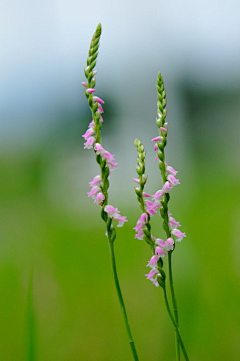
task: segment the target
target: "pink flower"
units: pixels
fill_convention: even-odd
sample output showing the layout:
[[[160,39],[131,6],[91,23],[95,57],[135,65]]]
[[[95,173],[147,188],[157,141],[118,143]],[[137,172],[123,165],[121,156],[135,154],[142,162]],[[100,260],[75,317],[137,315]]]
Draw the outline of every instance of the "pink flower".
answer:
[[[161,238],[160,240],[159,238],[155,240],[155,244],[163,248],[165,247],[165,243]]]
[[[154,194],[153,199],[156,200],[160,198],[164,195],[164,191],[163,190],[159,190]]]
[[[165,134],[167,133],[167,129],[163,127],[160,127],[160,129],[164,135]]]
[[[159,287],[158,281],[156,277],[155,279],[153,279],[151,280],[153,284],[157,287]]]
[[[102,99],[97,96],[93,96],[93,101],[96,102],[101,103],[99,104],[104,104],[105,103]]]
[[[147,193],[144,192],[142,193],[143,197],[151,197],[153,196]]]
[[[94,128],[95,124],[93,119],[89,124],[88,127],[89,128]]]
[[[88,197],[93,197],[94,198],[96,194],[100,192],[101,191],[100,187],[96,186],[94,186],[90,191],[89,193],[88,191]]]
[[[94,133],[95,135],[95,132],[93,128],[90,128],[81,136],[86,140],[92,136]]]
[[[138,232],[145,226],[148,221],[148,215],[145,213],[143,213],[140,217],[138,221],[137,220],[137,225],[132,229],[134,229]]]
[[[150,141],[156,142],[164,140],[163,139],[163,137],[162,136],[158,136],[154,138]]]
[[[155,255],[160,256],[158,257],[163,257],[167,255],[162,249],[161,247],[156,247],[155,251]]]
[[[94,93],[96,90],[92,88],[88,88],[86,91],[86,93],[91,94],[89,93]]]
[[[88,83],[86,82],[82,82],[82,85],[87,88],[88,88]]]
[[[159,161],[160,161],[158,155],[159,154],[157,154],[154,159],[154,162]]]
[[[149,201],[145,201],[145,203],[147,207],[147,213],[151,216],[157,213],[157,211],[161,206],[160,202],[157,201],[153,203],[154,202]]]
[[[171,166],[167,166],[166,169],[166,171],[170,174],[174,176],[179,172],[177,171],[172,167]]]
[[[100,121],[103,122],[103,118],[104,117],[100,116]]]
[[[173,250],[174,248],[174,240],[172,238],[168,238],[166,242],[165,243],[164,247],[162,247],[168,251]]]
[[[113,160],[107,160],[107,164],[110,170],[116,169],[117,167],[117,163]]]
[[[149,267],[153,268],[157,267],[157,263],[159,259],[160,258],[156,255],[154,255],[154,257],[153,255],[147,265],[147,267]]]
[[[108,205],[104,207],[104,210],[107,214],[108,212],[109,217],[112,218],[117,216],[120,212],[118,209],[119,208],[116,208],[110,205]]]
[[[146,279],[150,279],[150,280],[157,275],[159,271],[155,268],[151,269],[151,271],[147,274],[144,275],[148,278]]]
[[[101,144],[97,143],[96,142],[94,149],[96,152],[96,153],[100,155],[104,158],[110,161],[113,161],[114,159],[114,155],[113,155],[102,147]]]
[[[96,175],[98,176],[95,176],[91,182],[89,182],[90,187],[92,187],[100,184],[102,180],[100,175]]]
[[[173,185],[171,186],[174,186],[180,184],[179,179],[177,179],[172,175],[171,174],[167,176],[168,181]]]
[[[143,240],[144,236],[145,238],[145,234],[143,230],[144,229],[140,229],[139,231],[135,236],[136,239]]]
[[[132,178],[134,179],[132,180],[138,184],[140,184],[140,180],[136,178]]]
[[[117,215],[113,218],[113,219],[119,222],[117,226],[118,227],[122,227],[126,221],[127,223],[128,221],[126,216],[122,216],[119,214]]]
[[[177,237],[177,240],[175,240],[180,242],[185,236],[186,238],[186,234],[177,229],[173,229],[171,232],[173,236]]]
[[[169,225],[171,229],[173,229],[181,226],[179,222],[176,221],[173,217],[169,217]]]
[[[97,112],[100,113],[104,113],[104,111],[102,106],[99,102],[98,104],[98,107]]]
[[[164,185],[162,189],[164,193],[169,193],[171,191],[172,187],[172,185],[167,181]]]
[[[104,201],[105,197],[101,191],[100,193],[98,193],[95,199],[94,203],[96,203],[100,205]]]
[[[158,146],[156,142],[154,145],[154,151],[157,151],[158,150]]]
[[[96,140],[95,137],[91,136],[91,138],[90,136],[84,144],[84,149],[89,149],[93,148],[93,145]]]

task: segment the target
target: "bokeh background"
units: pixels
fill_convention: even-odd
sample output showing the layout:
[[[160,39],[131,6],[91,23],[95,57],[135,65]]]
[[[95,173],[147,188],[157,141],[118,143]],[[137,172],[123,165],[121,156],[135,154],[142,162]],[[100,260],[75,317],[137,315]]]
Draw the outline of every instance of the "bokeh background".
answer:
[[[136,154],[133,144],[135,137],[141,138],[147,149],[148,192],[153,193],[160,187],[159,173],[150,139],[156,135],[156,79],[158,71],[162,72],[167,92],[169,131],[167,153],[168,162],[179,170],[181,185],[174,189],[171,199],[170,209],[188,235],[174,253],[174,273],[180,316],[180,325],[191,361],[235,361],[240,359],[240,289],[239,285],[240,231],[240,40],[240,2],[235,0],[157,1],[81,1],[48,0],[35,1],[1,0],[1,55],[0,138],[1,142],[0,171],[1,224],[0,263],[0,359],[6,361],[36,360],[41,361],[113,361],[132,360],[114,286],[104,225],[99,216],[100,208],[87,198],[88,182],[99,172],[92,151],[83,151],[83,135],[91,117],[81,85],[84,67],[92,34],[100,20],[103,27],[97,75],[97,94],[105,99],[103,135],[103,146],[115,154],[119,168],[111,175],[110,203],[118,207],[130,221],[119,230],[115,246],[120,279],[140,360],[174,360],[174,333],[165,309],[162,293],[145,280],[146,263],[150,256],[147,245],[135,239],[133,228],[140,213],[133,188]],[[161,237],[161,220],[156,218],[153,231]]]

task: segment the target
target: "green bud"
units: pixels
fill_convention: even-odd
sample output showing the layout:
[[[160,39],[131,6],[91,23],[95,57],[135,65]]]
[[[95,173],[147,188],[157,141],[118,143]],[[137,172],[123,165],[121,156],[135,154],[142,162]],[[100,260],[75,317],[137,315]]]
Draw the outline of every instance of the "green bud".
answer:
[[[101,213],[101,217],[105,223],[106,221],[107,223],[108,215],[104,210],[104,208],[102,208]]]
[[[138,166],[136,166],[136,170],[139,175],[143,174],[142,173],[142,169]]]
[[[161,276],[158,275],[157,278],[158,283],[160,287],[164,288],[165,287],[165,283],[162,279]]]
[[[165,281],[166,277],[166,275],[163,269],[161,268],[160,267],[159,272],[161,275],[162,280]]]
[[[151,239],[151,235],[149,231],[147,229],[143,229],[144,233],[145,234],[147,238]]]
[[[141,143],[139,139],[136,139],[134,140],[134,144],[137,148]]]
[[[97,113],[96,112],[98,108],[98,103],[97,102],[92,105],[93,113]],[[92,97],[91,96],[91,98],[92,98]],[[92,101],[92,103],[93,103],[93,102]]]
[[[158,118],[156,118],[156,123],[159,128],[161,127],[162,123],[160,119]]]
[[[134,188],[135,192],[139,198],[140,197],[142,196],[140,190],[138,188]]]

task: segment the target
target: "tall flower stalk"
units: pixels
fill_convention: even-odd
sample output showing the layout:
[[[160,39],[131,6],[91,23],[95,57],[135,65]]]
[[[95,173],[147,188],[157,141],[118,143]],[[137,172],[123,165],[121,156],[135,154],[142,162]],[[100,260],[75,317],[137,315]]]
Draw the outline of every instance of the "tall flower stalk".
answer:
[[[116,230],[113,222],[117,220],[118,224],[117,227],[122,227],[125,222],[127,222],[126,216],[121,216],[118,209],[108,204],[108,193],[110,172],[118,167],[113,155],[102,147],[101,142],[101,130],[103,122],[102,114],[104,113],[102,105],[105,103],[102,99],[95,95],[95,84],[96,82],[94,76],[98,72],[94,69],[96,65],[98,53],[100,37],[102,31],[101,24],[99,24],[93,36],[90,46],[86,67],[84,71],[87,81],[81,83],[85,88],[85,92],[92,115],[92,120],[89,125],[87,130],[83,136],[86,142],[84,144],[84,149],[93,149],[96,156],[96,160],[100,167],[100,174],[95,176],[89,184],[91,189],[87,197],[92,197],[97,204],[101,206],[101,217],[106,226],[106,235],[108,240],[114,280],[118,297],[123,315],[128,337],[134,361],[138,361],[138,358],[130,327],[118,277],[114,249],[114,242],[116,238]]]
[[[144,147],[138,139],[134,140],[138,152],[137,165],[136,169],[139,177],[133,179],[139,186],[135,188],[136,195],[141,207],[142,213],[135,228],[136,232],[135,238],[140,239],[144,239],[149,245],[153,254],[147,265],[151,270],[146,276],[156,287],[161,286],[163,290],[167,311],[175,329],[176,339],[176,360],[180,361],[180,346],[186,361],[189,360],[187,354],[182,338],[179,331],[179,325],[177,304],[174,289],[172,267],[172,254],[175,249],[176,242],[181,242],[186,235],[178,229],[181,224],[175,220],[169,211],[168,206],[170,198],[170,193],[175,185],[180,184],[179,180],[175,178],[177,171],[166,163],[165,156],[165,149],[167,142],[167,136],[168,132],[166,120],[167,111],[166,110],[166,95],[161,74],[159,73],[157,82],[158,102],[158,115],[156,122],[159,129],[159,135],[151,140],[154,142],[154,150],[156,153],[155,161],[158,162],[161,173],[162,182],[163,186],[152,195],[144,192],[144,189],[147,179],[145,172],[145,155]],[[158,213],[158,211],[163,221],[163,228],[166,234],[166,241],[152,236],[150,221],[151,217]],[[167,294],[166,283],[167,277],[163,269],[164,263],[163,259],[166,255],[168,259],[168,273],[173,310],[173,314],[170,308]]]

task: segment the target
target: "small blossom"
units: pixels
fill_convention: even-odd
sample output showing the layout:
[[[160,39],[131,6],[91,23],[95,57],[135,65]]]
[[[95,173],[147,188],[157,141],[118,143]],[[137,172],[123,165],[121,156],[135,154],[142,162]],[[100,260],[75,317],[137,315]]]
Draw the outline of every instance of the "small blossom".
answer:
[[[95,135],[95,132],[93,128],[89,128],[82,136],[85,140],[89,139],[94,133]]]
[[[95,124],[93,119],[89,124],[88,127],[89,128],[94,128]]]
[[[147,274],[144,275],[148,278],[146,279],[150,279],[150,280],[157,275],[159,271],[155,268],[151,269],[151,271]]]
[[[156,152],[158,150],[158,146],[156,142],[154,145],[154,151]]]
[[[168,181],[173,185],[171,186],[174,186],[180,184],[179,179],[177,179],[172,175],[171,174],[167,176]]]
[[[163,257],[167,255],[162,249],[161,247],[156,247],[155,251],[155,255],[160,256],[158,257]]]
[[[117,167],[117,163],[113,160],[107,160],[107,164],[110,170],[116,169]]]
[[[100,205],[104,201],[105,197],[101,191],[100,193],[98,193],[95,199],[94,203],[96,203]]]
[[[100,184],[102,180],[100,175],[96,175],[98,176],[95,176],[91,182],[89,182],[90,187],[92,187]]]
[[[147,265],[147,267],[149,267],[153,268],[157,267],[157,263],[159,259],[160,258],[156,255],[154,255],[154,257],[153,255]]]
[[[170,174],[174,176],[179,172],[177,171],[172,167],[171,166],[167,166],[166,169],[166,171]]]
[[[117,215],[113,218],[113,219],[119,222],[117,226],[118,227],[122,227],[126,221],[127,223],[128,221],[126,216],[122,216],[119,214]]]
[[[118,209],[119,208],[116,208],[110,205],[108,205],[104,207],[104,210],[107,214],[108,212],[109,217],[112,218],[117,216],[120,212]]]
[[[172,238],[168,238],[166,242],[165,243],[165,244],[163,248],[168,251],[173,250],[174,248],[174,240]]]
[[[145,192],[144,192],[142,193],[143,197],[151,197],[153,196]]]
[[[163,190],[159,190],[154,194],[153,199],[156,200],[160,198],[164,195],[164,191]]]
[[[172,187],[172,185],[167,181],[164,185],[162,189],[164,193],[169,193],[171,191]]]
[[[186,238],[186,234],[177,229],[173,229],[171,232],[173,236],[177,237],[177,240],[175,240],[180,242],[185,236]]]
[[[171,229],[173,229],[181,226],[179,222],[176,221],[173,217],[169,217],[169,225]]]
[[[160,202],[156,201],[157,202],[145,201],[145,203],[147,207],[147,213],[151,214],[149,215],[151,216],[157,213],[157,211],[161,206]]]
[[[164,245],[165,247],[165,243],[162,239],[158,238],[159,239],[155,239],[155,244],[163,248],[165,248]]]
[[[104,113],[104,111],[102,106],[99,102],[98,104],[98,107],[97,112],[100,113]]]
[[[145,234],[143,230],[144,229],[140,229],[139,231],[135,236],[136,239],[143,240],[144,236],[145,238]]]
[[[88,83],[86,82],[82,82],[82,85],[87,88],[88,88]]]
[[[136,178],[132,178],[134,179],[132,180],[138,184],[140,184],[140,180]]]
[[[91,136],[91,138],[90,136],[84,144],[84,149],[89,149],[93,148],[93,144],[94,144],[96,140],[95,137]]]
[[[100,116],[100,121],[103,122],[103,118],[104,117]]]
[[[157,278],[153,278],[155,279],[152,279],[152,283],[157,287],[159,287],[158,281]],[[159,275],[160,275],[160,274],[159,273]]]
[[[165,134],[167,133],[167,129],[164,127],[160,127],[160,129],[164,135]]]
[[[101,191],[100,187],[96,186],[95,186],[90,190],[92,191],[88,192],[88,197],[93,197],[94,198],[98,192],[99,193]]]
[[[158,136],[154,138],[150,141],[156,142],[164,140],[163,139],[163,137],[162,136]]]
[[[86,91],[87,94],[93,93],[97,90],[96,89],[90,88],[89,87]]]
[[[97,96],[93,96],[93,101],[96,102],[101,103],[99,104],[104,104],[105,103],[102,99]]]

